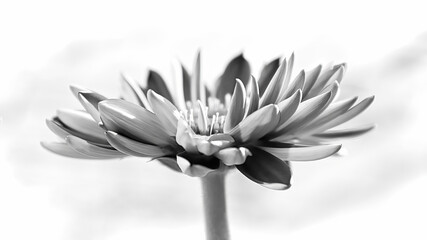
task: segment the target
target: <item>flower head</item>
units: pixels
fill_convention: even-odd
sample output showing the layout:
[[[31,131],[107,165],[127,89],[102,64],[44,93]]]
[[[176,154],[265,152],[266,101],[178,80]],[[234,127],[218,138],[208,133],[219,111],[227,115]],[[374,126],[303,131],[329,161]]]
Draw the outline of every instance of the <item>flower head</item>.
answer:
[[[340,84],[346,69],[346,64],[340,64],[329,67],[318,66],[311,71],[300,71],[291,81],[294,59],[294,54],[287,60],[275,59],[264,67],[258,80],[251,76],[249,64],[242,55],[235,57],[228,65],[217,81],[214,90],[210,91],[200,79],[200,52],[196,58],[194,72],[190,75],[185,68],[181,66],[182,88],[178,87],[175,92],[170,92],[162,77],[154,71],[149,72],[146,88],[142,88],[128,76],[122,75],[123,99],[110,99],[90,90],[73,87],[71,89],[86,111],[68,110],[59,110],[54,118],[47,121],[48,128],[66,141],[55,143],[41,143],[44,147],[56,153],[70,157],[92,159],[113,159],[127,156],[148,157],[158,161],[173,170],[185,173],[190,176],[203,177],[213,171],[224,171],[235,168],[252,181],[273,189],[286,189],[290,187],[291,171],[289,161],[308,161],[322,159],[334,154],[340,149],[341,145],[327,143],[338,138],[357,136],[371,130],[373,126],[339,130],[331,129],[359,115],[373,102],[373,96],[356,103],[358,97],[337,101]]]

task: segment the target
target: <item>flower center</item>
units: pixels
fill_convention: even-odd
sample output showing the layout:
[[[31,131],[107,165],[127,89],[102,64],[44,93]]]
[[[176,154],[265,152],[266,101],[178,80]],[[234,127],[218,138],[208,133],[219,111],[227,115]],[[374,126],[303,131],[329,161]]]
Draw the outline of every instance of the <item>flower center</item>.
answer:
[[[227,113],[227,106],[230,99],[226,99],[226,103],[225,105],[218,99],[213,97],[209,97],[207,102],[207,106],[199,100],[195,102],[186,101],[186,109],[179,111],[188,124],[196,134],[209,136],[210,135],[219,133],[223,133],[223,129],[225,120],[225,117]]]

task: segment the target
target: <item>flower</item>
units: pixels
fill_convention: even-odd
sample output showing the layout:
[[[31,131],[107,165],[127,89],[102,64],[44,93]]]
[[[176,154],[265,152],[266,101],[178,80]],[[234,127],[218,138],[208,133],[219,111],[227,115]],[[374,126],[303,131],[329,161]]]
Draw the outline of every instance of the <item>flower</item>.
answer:
[[[44,148],[64,156],[91,159],[114,159],[128,156],[147,157],[160,162],[171,169],[195,177],[203,177],[213,171],[225,171],[235,168],[252,181],[272,189],[286,189],[290,187],[291,172],[290,161],[308,161],[322,159],[337,153],[342,145],[329,143],[340,138],[357,136],[371,130],[373,126],[337,130],[333,128],[355,117],[367,108],[373,101],[374,97],[369,97],[356,104],[357,97],[337,101],[339,89],[347,64],[340,64],[329,67],[318,66],[309,71],[301,70],[291,82],[294,60],[294,54],[287,60],[276,59],[265,65],[258,80],[251,76],[249,64],[242,55],[235,57],[228,65],[216,82],[214,91],[210,92],[200,78],[200,53],[196,57],[194,73],[190,76],[184,66],[180,66],[182,85],[177,86],[175,92],[170,92],[163,78],[156,72],[150,70],[146,88],[141,88],[134,80],[122,74],[123,95],[121,99],[111,99],[89,90],[76,87],[70,87],[73,93],[84,107],[85,111],[75,110],[59,110],[54,118],[47,120],[47,126],[66,142],[42,142]]]

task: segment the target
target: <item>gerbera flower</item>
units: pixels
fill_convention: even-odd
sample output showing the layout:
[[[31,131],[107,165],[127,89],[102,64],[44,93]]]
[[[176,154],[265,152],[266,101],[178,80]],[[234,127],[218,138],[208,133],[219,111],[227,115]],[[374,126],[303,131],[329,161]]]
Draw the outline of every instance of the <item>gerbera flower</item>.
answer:
[[[181,67],[182,84],[172,93],[163,79],[157,72],[149,71],[147,87],[143,88],[127,76],[122,75],[123,91],[122,99],[110,99],[90,90],[74,87],[70,88],[86,111],[72,110],[59,110],[54,118],[47,121],[48,128],[66,141],[57,143],[41,143],[45,148],[63,156],[92,159],[111,159],[129,156],[146,157],[159,161],[171,169],[196,177],[203,177],[213,171],[225,171],[235,168],[252,181],[273,189],[286,189],[290,187],[291,170],[290,161],[308,161],[322,159],[335,154],[342,146],[328,143],[337,138],[357,136],[371,130],[373,126],[340,130],[332,129],[358,115],[372,103],[374,97],[367,98],[356,104],[357,97],[337,101],[340,84],[346,69],[346,64],[340,64],[329,67],[318,66],[310,71],[301,70],[291,81],[294,59],[293,53],[288,60],[275,59],[264,67],[258,80],[251,76],[249,64],[242,55],[235,57],[228,65],[216,82],[214,91],[209,91],[200,78],[200,53],[196,57],[194,72],[190,75],[185,68]]]

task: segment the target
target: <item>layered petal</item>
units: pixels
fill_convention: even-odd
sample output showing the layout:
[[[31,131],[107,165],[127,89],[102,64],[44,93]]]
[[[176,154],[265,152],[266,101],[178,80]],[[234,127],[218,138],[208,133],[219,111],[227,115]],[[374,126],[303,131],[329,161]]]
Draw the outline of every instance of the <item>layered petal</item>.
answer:
[[[74,136],[69,135],[66,139],[66,143],[72,148],[76,151],[80,153],[94,158],[105,159],[109,159],[122,158],[126,156],[122,153],[118,151],[112,149],[101,147],[91,144],[84,140]]]
[[[153,112],[155,113],[165,130],[171,137],[176,135],[178,118],[180,118],[180,113],[178,109],[167,99],[153,91],[149,89],[148,94],[148,100],[150,104],[153,108]]]
[[[230,106],[227,113],[225,120],[224,127],[224,132],[228,132],[229,131],[238,124],[240,123],[243,118],[245,114],[245,109],[246,91],[244,86],[242,82],[238,79],[236,79],[236,83],[233,94],[231,100]]]
[[[121,76],[121,81],[123,97],[125,100],[138,105],[145,107],[147,110],[152,111],[152,109],[144,93],[137,83],[131,77],[124,73],[122,73]]]
[[[313,136],[318,138],[327,139],[347,138],[356,137],[366,133],[374,129],[376,125],[369,125],[367,126],[357,127],[353,128],[336,130],[330,130],[320,133],[314,134]]]
[[[142,143],[131,139],[109,130],[106,134],[107,139],[112,146],[119,151],[125,154],[134,156],[145,157],[154,157],[154,158],[158,157],[167,156],[174,153],[173,149],[165,147],[161,147],[149,144]]]
[[[99,102],[100,102],[107,99],[107,98],[95,92],[90,91],[86,91],[84,92],[79,92],[78,95],[78,99],[85,109],[92,117],[97,123],[101,122],[100,115],[98,110],[98,106]]]
[[[255,141],[261,138],[273,130],[277,125],[280,118],[278,105],[271,104],[256,111],[243,120],[228,133],[238,142],[243,143],[251,141]]]
[[[168,88],[166,83],[160,75],[160,74],[156,72],[153,70],[149,70],[147,81],[147,89],[149,90],[151,89],[165,98],[169,101],[173,103],[174,103],[174,100]],[[154,108],[154,105],[150,107]]]
[[[264,66],[261,72],[261,74],[258,80],[259,88],[259,92],[261,96],[263,95],[266,89],[270,82],[280,65],[280,58],[276,58]]]
[[[100,159],[94,157],[83,154],[75,150],[66,143],[64,142],[41,142],[42,147],[56,154],[61,155],[66,157],[82,159]]]
[[[173,147],[175,141],[166,133],[158,118],[155,114],[140,106],[123,100],[115,99],[109,99],[99,103],[99,108],[103,125],[109,130],[110,130],[140,142],[163,146],[172,145]]]
[[[259,105],[260,108],[269,104],[272,104],[277,103],[278,98],[279,100],[279,95],[282,88],[286,88],[289,82],[285,82],[285,79],[287,67],[287,63],[286,59],[284,59],[271,80],[266,89],[260,100]]]

